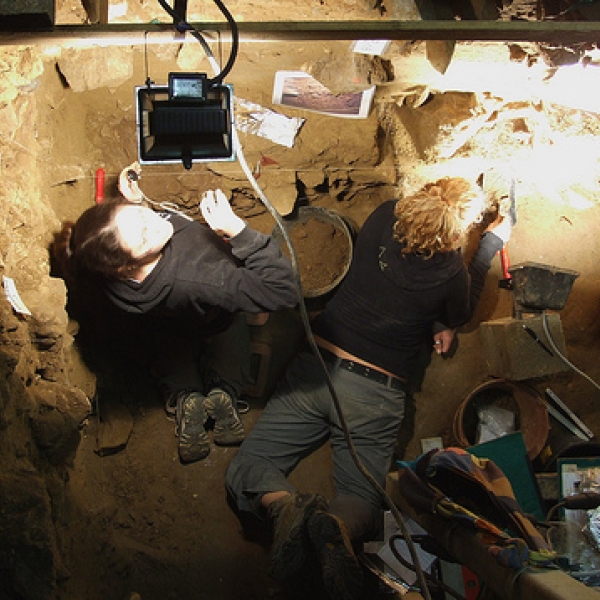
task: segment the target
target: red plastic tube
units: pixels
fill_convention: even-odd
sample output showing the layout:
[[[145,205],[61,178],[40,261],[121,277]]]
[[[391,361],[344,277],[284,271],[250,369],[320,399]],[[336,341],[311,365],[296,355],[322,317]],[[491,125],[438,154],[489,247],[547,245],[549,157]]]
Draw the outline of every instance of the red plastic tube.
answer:
[[[507,280],[511,278],[511,275],[509,271],[510,262],[509,260],[508,251],[505,246],[500,252],[501,263],[503,274],[503,278]]]
[[[97,204],[101,204],[104,200],[105,178],[105,170],[102,168],[98,168],[96,172],[95,185],[95,200]]]

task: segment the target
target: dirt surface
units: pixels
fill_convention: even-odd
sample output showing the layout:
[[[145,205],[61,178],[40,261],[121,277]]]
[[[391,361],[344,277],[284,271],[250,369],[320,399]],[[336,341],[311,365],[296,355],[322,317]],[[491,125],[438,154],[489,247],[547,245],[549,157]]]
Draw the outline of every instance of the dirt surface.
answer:
[[[185,467],[178,462],[174,424],[167,419],[159,396],[144,377],[128,373],[117,397],[100,398],[99,412],[88,420],[67,489],[77,505],[65,531],[69,577],[59,584],[60,600],[121,600],[139,594],[143,600],[190,599],[319,598],[319,580],[308,578],[285,589],[268,577],[268,530],[257,529],[257,538],[245,538],[240,523],[228,503],[223,484],[224,472],[235,450],[213,447],[207,460]],[[529,260],[576,269],[581,275],[562,314],[570,358],[585,372],[598,375],[598,323],[600,283],[596,266],[600,212],[595,189],[579,188],[574,175],[558,187],[550,182],[559,172],[566,174],[562,164],[562,136],[570,136],[571,117],[556,110],[541,114],[553,128],[523,130],[522,122],[510,118],[512,106],[507,107],[507,120],[483,128],[457,153],[456,162],[474,159],[494,164],[519,163],[519,222],[508,248],[513,263]],[[457,407],[472,388],[488,376],[476,327],[477,321],[512,315],[511,293],[497,286],[502,276],[497,258],[474,322],[459,335],[458,349],[452,358],[433,357],[399,439],[398,456],[413,457],[419,454],[421,439],[440,436],[445,444],[455,443],[450,425]],[[598,392],[587,382],[568,371],[536,383],[542,388],[548,384],[577,411],[590,427],[599,432]],[[113,455],[101,457],[96,453],[98,429],[103,415],[115,399],[126,406],[132,418],[132,430],[125,447]],[[312,204],[332,208],[360,225],[376,205],[389,197],[389,189],[372,188],[340,202],[335,194],[314,194]],[[401,118],[419,141],[432,139],[445,110],[454,115],[459,108],[450,96],[445,104],[441,98],[423,110],[407,110]],[[332,495],[327,446],[302,463],[291,479],[301,488]],[[290,355],[301,332],[296,318],[280,319],[274,328],[257,333],[258,339],[266,340],[281,363]],[[187,179],[155,177],[149,168],[141,180],[152,198],[187,197]],[[268,213],[234,192],[234,197],[252,225],[269,232],[275,226]],[[528,163],[534,150],[528,144],[541,130],[555,137],[543,162]],[[408,181],[422,181],[443,168],[409,159],[404,167],[418,166],[405,174]],[[99,120],[86,123],[88,136],[110,135],[119,128]],[[247,430],[259,415],[264,399],[250,399],[251,411],[243,417]],[[579,114],[577,122],[595,131],[599,128],[597,116]],[[428,142],[425,146],[433,156],[456,131],[451,129],[435,147]],[[214,173],[206,172],[194,187],[219,182]],[[76,213],[74,205],[57,202],[58,214]],[[120,164],[126,164],[131,155],[115,145]],[[525,105],[517,108],[539,119],[539,114]],[[319,133],[311,129],[311,143],[319,146]],[[62,143],[55,145],[55,153],[69,148]],[[579,150],[582,160],[591,158],[587,151]],[[72,131],[65,116],[64,131]],[[581,192],[581,204],[574,199]]]
[[[67,488],[78,506],[67,527],[72,570],[60,587],[60,599],[127,599],[132,591],[145,600],[203,598],[210,599],[321,598],[318,580],[308,578],[285,589],[268,577],[268,529],[250,528],[255,535],[245,537],[239,521],[229,505],[223,485],[224,472],[235,450],[213,447],[205,462],[184,466],[178,462],[174,424],[167,419],[159,396],[143,377],[130,373],[117,401],[125,404],[134,421],[125,449],[111,456],[100,457],[96,454],[99,420],[115,398],[100,398],[100,413],[89,419]],[[577,209],[541,207],[532,200],[524,200],[520,208],[521,225],[509,247],[514,261],[532,258],[550,263],[576,265],[581,273],[581,286],[576,284],[562,315],[571,360],[598,381],[598,340],[599,284],[592,255],[596,252],[578,239],[589,240],[600,223],[600,209],[591,205],[582,217]],[[451,423],[458,406],[472,388],[489,377],[475,323],[458,335],[459,346],[452,358],[432,357],[423,385],[399,438],[399,455],[409,458],[420,454],[420,439],[439,436],[445,444],[455,444]],[[594,431],[600,432],[597,406],[599,391],[567,369],[562,373],[531,382],[541,390],[549,384]],[[302,332],[295,316],[281,315],[256,331],[257,340],[268,343],[274,356],[284,363]],[[300,488],[332,494],[329,448],[325,447],[301,464],[291,479]],[[491,319],[511,315],[511,293],[497,286],[501,276],[500,265],[495,262],[477,319]],[[251,411],[242,417],[249,431],[266,400],[250,398]],[[564,244],[547,241],[542,249],[530,233],[534,229],[554,238],[559,227],[564,237]],[[387,597],[375,586],[369,598]],[[534,343],[530,353],[538,351]]]

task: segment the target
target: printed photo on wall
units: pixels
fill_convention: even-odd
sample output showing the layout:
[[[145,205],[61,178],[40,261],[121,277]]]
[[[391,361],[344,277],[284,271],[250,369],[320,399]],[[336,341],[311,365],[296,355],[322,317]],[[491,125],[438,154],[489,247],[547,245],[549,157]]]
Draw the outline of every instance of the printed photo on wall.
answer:
[[[333,94],[329,89],[308,74],[301,71],[277,71],[275,78],[273,96],[273,103],[293,108],[301,109],[346,118],[366,118],[370,111],[375,90],[375,86],[363,91],[337,94]]]

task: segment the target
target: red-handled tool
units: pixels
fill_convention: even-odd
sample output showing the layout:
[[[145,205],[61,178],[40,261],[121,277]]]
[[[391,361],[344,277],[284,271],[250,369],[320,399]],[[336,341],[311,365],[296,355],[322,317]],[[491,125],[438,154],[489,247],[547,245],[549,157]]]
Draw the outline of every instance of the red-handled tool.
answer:
[[[503,278],[499,283],[500,287],[511,290],[512,288],[512,277],[509,270],[510,266],[508,251],[506,243],[499,252],[500,256]],[[517,220],[516,207],[515,180],[511,180],[509,195],[509,210],[505,217],[511,219],[511,225],[514,226]]]
[[[505,245],[500,252],[500,257],[503,276],[503,280],[511,280],[511,275],[509,269],[510,264],[507,247]]]
[[[96,172],[95,183],[95,200],[97,204],[101,204],[104,200],[105,178],[105,170],[102,168],[98,168]]]

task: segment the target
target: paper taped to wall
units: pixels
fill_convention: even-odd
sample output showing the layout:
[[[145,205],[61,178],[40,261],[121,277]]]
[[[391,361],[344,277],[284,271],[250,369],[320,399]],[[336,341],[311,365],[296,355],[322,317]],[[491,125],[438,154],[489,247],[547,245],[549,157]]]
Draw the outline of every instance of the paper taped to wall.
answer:
[[[239,99],[235,99],[235,120],[238,130],[265,138],[289,148],[293,147],[295,138],[305,119],[297,117],[288,117],[254,103]]]
[[[7,299],[10,303],[14,310],[21,314],[31,315],[32,314],[28,308],[22,300],[16,288],[14,280],[8,277],[3,276],[3,284],[5,292]]]

